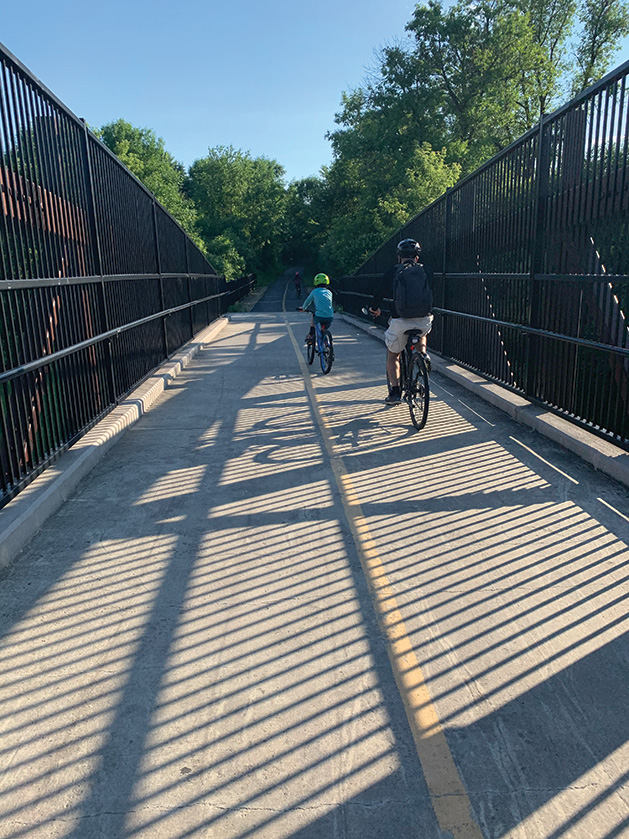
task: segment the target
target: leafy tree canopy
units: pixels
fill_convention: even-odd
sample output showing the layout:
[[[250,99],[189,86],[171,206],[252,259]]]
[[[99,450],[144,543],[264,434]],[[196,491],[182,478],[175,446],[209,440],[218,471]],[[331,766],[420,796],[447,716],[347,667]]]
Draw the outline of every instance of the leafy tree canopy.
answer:
[[[349,272],[356,268],[389,237],[421,209],[428,205],[458,180],[461,170],[457,163],[447,163],[445,150],[436,151],[427,143],[415,143],[403,162],[404,168],[394,167],[394,158],[382,160],[386,171],[390,161],[391,169],[379,183],[367,166],[364,172],[359,158],[352,160],[349,167],[346,161],[337,160],[325,173],[332,194],[338,198],[322,254],[332,272]]]
[[[356,134],[366,150],[384,142],[385,147],[406,136],[449,150],[447,159],[461,162],[464,174],[471,171],[534,125],[543,113],[555,109],[568,94],[590,84],[607,69],[621,38],[629,32],[626,0],[549,0],[460,0],[446,10],[440,0],[429,0],[428,5],[417,5],[407,28],[406,42],[383,49],[379,67],[365,87],[344,96],[337,122],[341,127],[331,135],[334,153],[340,156]]]
[[[246,265],[249,271],[267,270],[278,260],[282,247],[287,196],[284,180],[285,170],[275,161],[263,157],[253,158],[249,153],[229,147],[219,146],[210,149],[206,157],[194,162],[190,168],[187,183],[187,192],[197,208],[199,230],[208,248],[210,261],[223,266],[225,275],[232,275]]]

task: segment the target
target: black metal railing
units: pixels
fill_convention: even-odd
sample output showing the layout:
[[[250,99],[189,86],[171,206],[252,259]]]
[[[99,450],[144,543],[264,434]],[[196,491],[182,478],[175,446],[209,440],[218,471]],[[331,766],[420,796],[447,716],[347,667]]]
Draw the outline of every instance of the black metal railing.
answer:
[[[430,348],[629,449],[629,87],[629,61],[535,127],[408,222],[352,275],[339,280],[345,311],[359,313],[385,269],[395,261],[395,247],[400,238],[411,237],[421,241],[425,260],[435,271],[435,320],[429,340]]]
[[[199,249],[145,187],[118,160],[64,105],[0,45],[0,507],[98,421],[161,363],[251,289],[252,276],[228,283],[218,275]]]

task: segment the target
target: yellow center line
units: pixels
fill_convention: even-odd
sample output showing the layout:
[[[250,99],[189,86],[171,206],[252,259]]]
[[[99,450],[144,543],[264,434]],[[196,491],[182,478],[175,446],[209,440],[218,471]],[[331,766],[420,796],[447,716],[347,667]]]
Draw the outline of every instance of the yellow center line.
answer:
[[[356,491],[340,457],[335,451],[328,424],[324,417],[299,345],[286,316],[284,293],[283,308],[288,333],[298,360],[311,405],[339,491],[345,514],[387,643],[387,649],[395,679],[403,701],[407,717],[439,827],[455,839],[483,839],[482,833],[474,817],[468,795],[459,774],[437,712],[409,637],[391,585],[362,511]]]

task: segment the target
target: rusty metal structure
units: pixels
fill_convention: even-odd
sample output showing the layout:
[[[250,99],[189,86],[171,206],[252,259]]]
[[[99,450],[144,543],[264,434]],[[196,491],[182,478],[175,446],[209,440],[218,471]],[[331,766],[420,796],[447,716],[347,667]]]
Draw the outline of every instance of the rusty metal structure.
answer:
[[[80,121],[5,48],[0,45],[0,507],[12,497],[90,428],[174,352],[250,290],[252,277],[227,283],[159,202]]]

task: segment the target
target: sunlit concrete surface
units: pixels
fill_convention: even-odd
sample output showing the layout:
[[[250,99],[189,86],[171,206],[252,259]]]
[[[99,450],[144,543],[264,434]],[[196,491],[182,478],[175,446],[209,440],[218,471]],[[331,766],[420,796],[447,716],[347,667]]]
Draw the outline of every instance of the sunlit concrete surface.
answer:
[[[0,839],[342,839],[443,839],[409,725],[331,460],[329,444],[348,476],[391,587],[480,831],[486,837],[610,839],[629,835],[629,611],[629,492],[435,374],[428,426],[417,434],[405,409],[383,406],[384,348],[346,323],[334,323],[336,363],[327,377],[314,366],[307,371],[325,424],[319,426],[288,329],[302,342],[307,319],[296,312],[239,314],[169,385],[156,407],[131,428],[65,506],[0,577]]]

